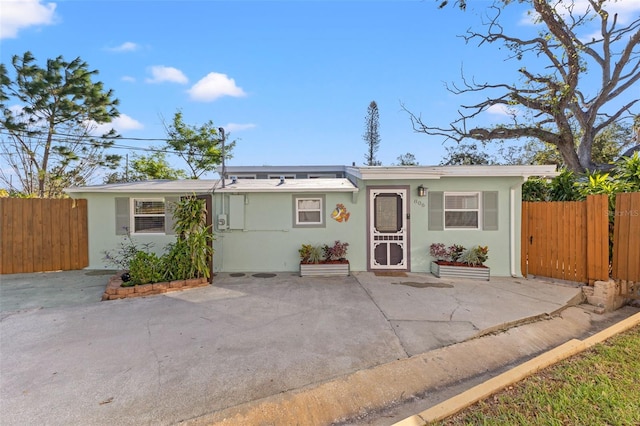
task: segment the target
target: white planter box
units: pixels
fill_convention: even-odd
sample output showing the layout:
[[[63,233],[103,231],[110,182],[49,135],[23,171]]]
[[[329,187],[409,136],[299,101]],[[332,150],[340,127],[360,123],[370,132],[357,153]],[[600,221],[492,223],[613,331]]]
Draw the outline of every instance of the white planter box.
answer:
[[[431,262],[431,273],[439,278],[464,278],[484,280],[489,281],[490,279],[490,268],[486,267],[472,267],[458,266],[440,265],[435,262]]]
[[[346,276],[350,275],[350,263],[338,263],[316,264],[304,264],[300,263],[300,276]]]

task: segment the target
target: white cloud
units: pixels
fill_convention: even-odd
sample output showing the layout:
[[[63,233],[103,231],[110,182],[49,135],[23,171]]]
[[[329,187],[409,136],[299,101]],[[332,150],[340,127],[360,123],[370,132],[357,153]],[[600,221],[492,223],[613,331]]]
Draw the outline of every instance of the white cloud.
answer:
[[[132,83],[136,82],[136,79],[134,77],[130,76],[124,76],[120,79],[123,81]]]
[[[512,116],[513,114],[513,108],[510,107],[505,105],[493,105],[486,109],[487,113],[492,115],[505,116]]]
[[[32,26],[43,25],[51,25],[54,21],[55,16],[54,13],[57,5],[54,3],[41,4],[39,0],[2,0],[2,4],[0,16],[0,39],[17,37],[19,30]]]
[[[241,87],[236,86],[235,80],[229,77],[225,74],[211,72],[195,84],[191,88],[188,92],[193,100],[206,102],[208,101],[212,101],[224,96],[241,97],[246,96],[246,94]]]
[[[132,52],[137,50],[141,47],[137,44],[132,42],[125,42],[120,45],[115,47],[109,48],[107,50],[115,52]]]
[[[120,116],[112,120],[112,122],[99,125],[98,124],[91,134],[100,135],[108,132],[112,128],[119,132],[122,132],[128,130],[138,130],[144,128],[143,124],[125,114],[120,114]]]
[[[225,130],[230,133],[236,131],[240,131],[252,129],[256,127],[256,125],[252,123],[229,123],[223,127]]]
[[[609,14],[609,21],[611,24],[614,14],[618,14],[618,21],[622,24],[628,23],[637,18],[638,14],[640,11],[640,0],[627,0],[621,1],[610,1],[605,4],[604,8]],[[585,0],[580,0],[576,2],[577,10],[583,11],[591,5]]]
[[[182,84],[188,83],[188,79],[183,72],[178,69],[173,67],[159,66],[153,66],[149,68],[153,78],[146,79],[146,82],[151,83],[172,82]]]

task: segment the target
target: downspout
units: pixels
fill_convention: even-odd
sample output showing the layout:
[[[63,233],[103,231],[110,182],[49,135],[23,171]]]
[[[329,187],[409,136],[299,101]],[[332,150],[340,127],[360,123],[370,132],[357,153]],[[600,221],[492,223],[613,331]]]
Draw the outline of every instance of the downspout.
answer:
[[[218,263],[219,267],[218,271],[215,270],[215,261],[213,262],[213,266],[214,272],[221,272],[224,268],[224,248],[223,250],[224,237],[220,234],[220,238],[214,238],[217,243],[216,251],[214,253],[214,260],[217,256],[220,259]],[[213,223],[212,228],[212,234],[214,230],[221,234],[221,232],[218,226],[218,218],[216,198],[216,191],[218,184],[221,182],[219,181],[214,184],[211,192],[212,194],[212,206],[215,206],[215,208],[211,207],[214,212],[212,212],[212,219]],[[220,197],[222,210],[224,211],[224,193],[219,193]]]
[[[522,185],[522,181],[520,183],[512,185],[510,188],[510,217],[509,221],[510,245],[510,273],[512,277],[519,277],[516,272],[516,220],[515,215],[516,207],[515,209],[516,197],[516,189]],[[527,177],[523,176],[524,181],[526,181]]]

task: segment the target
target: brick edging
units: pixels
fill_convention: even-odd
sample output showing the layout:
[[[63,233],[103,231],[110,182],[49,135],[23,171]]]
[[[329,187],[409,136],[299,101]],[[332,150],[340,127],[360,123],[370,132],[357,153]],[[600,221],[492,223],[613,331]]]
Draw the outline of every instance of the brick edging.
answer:
[[[209,285],[207,278],[198,278],[166,282],[162,282],[150,284],[137,285],[129,287],[121,287],[123,282],[120,275],[114,275],[109,279],[102,297],[102,301],[138,297],[161,294],[193,288],[202,287]]]

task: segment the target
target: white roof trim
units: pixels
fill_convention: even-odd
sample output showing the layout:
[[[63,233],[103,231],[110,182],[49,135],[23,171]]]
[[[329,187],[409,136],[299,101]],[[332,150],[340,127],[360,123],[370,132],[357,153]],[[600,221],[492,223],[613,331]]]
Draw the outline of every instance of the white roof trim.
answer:
[[[284,173],[306,173],[329,172],[344,172],[346,166],[340,165],[322,165],[300,166],[231,166],[227,165],[224,172],[228,175],[247,173],[269,173],[273,174]],[[215,170],[219,173],[222,171],[220,166]]]
[[[547,176],[552,177],[557,175],[556,166],[552,165],[491,165],[487,166],[481,165],[473,165],[469,166],[398,166],[388,167],[382,166],[360,167],[347,167],[347,173],[364,180],[371,179],[439,179],[443,177],[514,177]]]
[[[315,179],[286,179],[281,183],[279,179],[239,179],[234,183],[226,179],[224,188],[220,187],[216,188],[215,193],[250,193],[271,192],[294,193],[315,193],[340,192],[355,193],[359,191],[357,187],[347,179],[339,178],[319,178]]]
[[[75,193],[171,193],[177,193],[181,194],[190,193],[212,193],[216,187],[220,185],[220,180],[190,180],[157,180],[109,184],[67,188],[63,191],[70,194]]]

